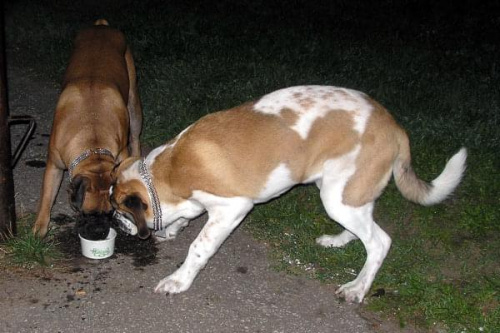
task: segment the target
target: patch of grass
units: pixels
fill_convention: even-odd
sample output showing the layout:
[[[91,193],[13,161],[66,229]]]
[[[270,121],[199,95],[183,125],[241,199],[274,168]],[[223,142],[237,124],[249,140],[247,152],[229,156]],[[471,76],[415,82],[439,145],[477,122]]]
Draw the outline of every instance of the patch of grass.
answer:
[[[499,314],[499,234],[500,152],[500,75],[498,63],[498,1],[437,2],[404,0],[400,1],[384,0],[371,3],[363,1],[295,0],[288,2],[270,0],[240,1],[115,1],[109,0],[74,2],[70,7],[65,0],[38,1],[16,0],[6,2],[6,32],[9,60],[36,75],[59,82],[68,59],[73,37],[79,29],[102,16],[125,33],[134,53],[145,117],[142,141],[153,146],[164,143],[200,117],[210,112],[231,107],[282,87],[304,84],[325,84],[348,87],[366,92],[385,105],[410,135],[414,166],[421,179],[432,179],[440,172],[446,160],[463,145],[469,150],[468,168],[463,183],[453,197],[441,205],[422,207],[406,202],[391,183],[377,204],[374,218],[393,238],[393,246],[376,279],[371,293],[382,288],[387,292],[382,298],[368,297],[368,308],[398,320],[402,326],[412,324],[425,327],[442,327],[450,331],[500,331]],[[315,186],[301,186],[271,203],[255,207],[246,224],[256,236],[272,246],[277,268],[296,274],[307,274],[328,283],[341,284],[353,279],[364,263],[366,254],[358,240],[341,249],[321,249],[313,240],[323,234],[334,234],[343,230],[326,217]]]
[[[0,259],[3,265],[7,265],[21,267],[27,269],[31,269],[37,267],[50,267],[55,260],[62,258],[61,254],[56,247],[56,243],[49,232],[45,239],[41,239],[33,235],[31,230],[35,217],[34,215],[28,215],[17,220],[18,234],[14,237],[8,239],[0,245],[0,248],[3,255]]]

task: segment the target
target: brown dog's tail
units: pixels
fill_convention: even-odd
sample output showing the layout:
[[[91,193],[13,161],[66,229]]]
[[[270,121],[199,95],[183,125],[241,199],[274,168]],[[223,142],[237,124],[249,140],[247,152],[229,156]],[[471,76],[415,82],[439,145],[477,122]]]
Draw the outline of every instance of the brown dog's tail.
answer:
[[[95,21],[94,25],[102,25],[109,26],[109,24],[107,20],[103,19],[99,19]]]
[[[430,183],[428,183],[418,178],[412,168],[409,141],[407,135],[402,131],[399,137],[399,153],[394,163],[393,169],[393,173],[397,187],[404,197],[409,200],[426,206],[436,204],[442,201],[451,194],[461,181],[466,165],[467,152],[465,148],[461,148],[447,163],[441,174]]]

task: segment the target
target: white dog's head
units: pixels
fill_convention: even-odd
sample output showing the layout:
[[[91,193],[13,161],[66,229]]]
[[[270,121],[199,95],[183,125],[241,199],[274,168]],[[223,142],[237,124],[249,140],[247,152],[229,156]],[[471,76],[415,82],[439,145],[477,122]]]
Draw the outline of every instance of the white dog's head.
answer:
[[[147,188],[142,181],[139,172],[139,167],[140,159],[136,157],[132,157],[125,160],[116,167],[112,174],[113,180],[113,185],[110,190],[111,194],[111,203],[116,211],[115,215],[120,220],[124,219],[135,225],[139,238],[144,239],[148,238],[151,233],[147,223],[152,224],[153,218],[153,212]]]

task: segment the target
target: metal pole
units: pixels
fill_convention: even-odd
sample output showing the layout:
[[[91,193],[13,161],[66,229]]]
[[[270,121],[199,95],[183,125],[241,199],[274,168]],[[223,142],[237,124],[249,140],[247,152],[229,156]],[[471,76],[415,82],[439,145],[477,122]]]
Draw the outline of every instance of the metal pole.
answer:
[[[15,208],[14,189],[13,176],[11,164],[11,148],[10,133],[8,119],[9,113],[8,109],[6,73],[4,36],[5,36],[4,25],[4,21],[3,0],[0,6],[0,241],[16,234],[16,221]]]

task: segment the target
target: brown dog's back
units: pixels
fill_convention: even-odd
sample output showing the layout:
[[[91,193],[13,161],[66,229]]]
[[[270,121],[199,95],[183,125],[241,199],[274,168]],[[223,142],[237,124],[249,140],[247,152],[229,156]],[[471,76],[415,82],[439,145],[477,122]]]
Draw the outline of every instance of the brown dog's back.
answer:
[[[123,97],[124,102],[128,100],[129,86],[129,81],[126,61],[125,56],[127,49],[126,41],[124,35],[118,30],[102,24],[92,26],[81,31],[77,36],[74,43],[74,49],[68,66],[65,75],[63,83],[63,89],[69,84],[86,81],[90,84],[96,83],[105,84],[109,84],[118,88]],[[96,24],[100,22],[105,20],[98,20]]]

